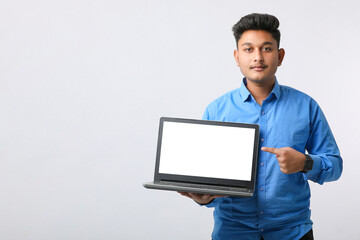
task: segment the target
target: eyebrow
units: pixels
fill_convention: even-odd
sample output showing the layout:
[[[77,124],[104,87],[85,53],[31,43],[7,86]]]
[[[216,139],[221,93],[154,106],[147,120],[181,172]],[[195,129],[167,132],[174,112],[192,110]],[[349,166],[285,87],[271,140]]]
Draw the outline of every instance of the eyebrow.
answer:
[[[240,46],[245,46],[243,45],[249,46],[253,44],[249,42],[246,42],[244,43]],[[269,42],[263,42],[262,46],[263,45],[273,45],[273,43]]]

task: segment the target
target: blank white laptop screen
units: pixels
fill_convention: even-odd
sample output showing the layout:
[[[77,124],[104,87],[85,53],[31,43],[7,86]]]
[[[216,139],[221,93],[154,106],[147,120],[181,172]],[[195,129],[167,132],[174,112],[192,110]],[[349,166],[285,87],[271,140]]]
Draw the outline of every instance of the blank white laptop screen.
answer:
[[[162,137],[160,158],[159,173],[195,176],[251,181],[252,164],[254,147],[255,129],[249,128],[240,128],[228,126],[208,125],[187,123],[171,122],[164,122]]]

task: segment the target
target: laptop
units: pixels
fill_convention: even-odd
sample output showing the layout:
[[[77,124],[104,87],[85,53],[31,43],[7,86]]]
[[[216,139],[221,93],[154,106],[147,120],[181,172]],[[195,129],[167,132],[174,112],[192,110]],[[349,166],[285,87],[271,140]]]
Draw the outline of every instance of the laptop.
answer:
[[[154,178],[153,182],[148,182],[143,184],[144,187],[149,189],[166,190],[216,195],[243,197],[251,197],[254,192],[257,166],[259,135],[259,125],[253,124],[213,121],[189,119],[162,117],[160,120],[156,158]]]

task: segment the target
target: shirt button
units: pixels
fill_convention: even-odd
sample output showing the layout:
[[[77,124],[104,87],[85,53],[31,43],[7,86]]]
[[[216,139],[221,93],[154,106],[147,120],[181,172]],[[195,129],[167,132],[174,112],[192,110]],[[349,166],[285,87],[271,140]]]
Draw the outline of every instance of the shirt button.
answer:
[[[263,211],[260,211],[260,215],[263,215]]]
[[[264,166],[264,163],[262,161],[260,165],[263,166]]]
[[[263,232],[264,230],[262,227],[260,231]]]
[[[265,115],[265,111],[261,111],[263,112],[260,114]]]
[[[264,138],[261,138],[261,142],[264,142]]]
[[[263,191],[264,190],[263,187],[260,187],[260,191]]]

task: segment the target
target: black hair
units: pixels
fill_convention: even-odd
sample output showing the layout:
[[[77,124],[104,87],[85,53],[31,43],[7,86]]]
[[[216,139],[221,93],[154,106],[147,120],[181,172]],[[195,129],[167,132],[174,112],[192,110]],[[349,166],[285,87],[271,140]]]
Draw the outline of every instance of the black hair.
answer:
[[[272,15],[266,14],[252,13],[254,14],[250,14],[243,17],[234,25],[232,29],[236,42],[236,47],[238,44],[238,42],[244,32],[248,30],[263,30],[268,32],[272,34],[273,37],[276,41],[279,49],[280,47],[280,32],[278,29],[279,25],[279,21],[276,17]]]

